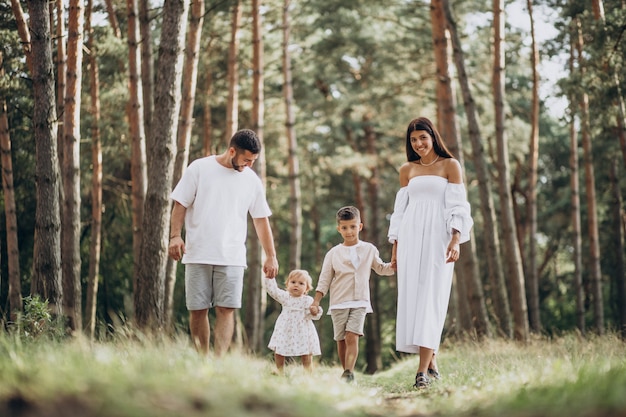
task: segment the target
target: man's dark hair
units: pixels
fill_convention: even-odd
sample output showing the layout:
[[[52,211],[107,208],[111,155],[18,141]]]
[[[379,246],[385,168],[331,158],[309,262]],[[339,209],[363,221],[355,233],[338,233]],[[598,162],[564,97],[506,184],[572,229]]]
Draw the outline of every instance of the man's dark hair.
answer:
[[[356,219],[360,220],[360,212],[356,207],[352,206],[346,206],[339,209],[336,215],[337,222],[344,220],[351,220]]]
[[[254,131],[248,129],[244,129],[236,132],[232,137],[229,144],[230,147],[233,147],[237,150],[245,151],[249,151],[254,154],[258,154],[261,149],[261,143],[257,135]]]

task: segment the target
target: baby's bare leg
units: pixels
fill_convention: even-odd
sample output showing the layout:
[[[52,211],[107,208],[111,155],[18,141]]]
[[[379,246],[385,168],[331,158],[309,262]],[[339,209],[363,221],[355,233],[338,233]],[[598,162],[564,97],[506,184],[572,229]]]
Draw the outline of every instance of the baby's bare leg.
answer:
[[[312,370],[312,354],[307,354],[309,355],[303,355],[301,356],[303,367],[304,365],[305,370],[309,371],[310,373]]]

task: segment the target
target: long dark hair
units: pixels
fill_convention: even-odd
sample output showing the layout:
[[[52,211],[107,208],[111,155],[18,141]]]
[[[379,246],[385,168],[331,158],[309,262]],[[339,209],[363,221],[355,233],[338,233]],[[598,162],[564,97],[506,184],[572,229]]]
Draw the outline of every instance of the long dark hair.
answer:
[[[411,121],[408,126],[406,136],[406,152],[408,161],[416,161],[421,158],[413,149],[411,143],[410,136],[413,131],[425,131],[432,137],[434,150],[437,155],[444,158],[453,158],[453,156],[447,148],[441,136],[430,120],[424,117],[420,117]]]

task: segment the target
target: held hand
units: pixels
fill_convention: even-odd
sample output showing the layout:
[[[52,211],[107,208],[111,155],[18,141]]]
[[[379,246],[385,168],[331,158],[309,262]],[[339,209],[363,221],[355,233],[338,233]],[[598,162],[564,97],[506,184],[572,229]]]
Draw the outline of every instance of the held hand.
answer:
[[[319,310],[319,306],[315,305],[311,305],[309,308],[309,310],[312,316],[316,316],[317,315]]]
[[[275,256],[271,256],[273,257],[267,257],[267,259],[266,259],[263,267],[263,271],[267,278],[273,278],[277,275],[279,267],[277,259]]]
[[[170,239],[168,250],[169,257],[176,261],[181,261],[182,257],[185,252],[185,246],[184,242],[180,236],[178,236]]]
[[[453,237],[453,239],[449,244],[446,253],[446,263],[452,262],[456,262],[459,258],[460,254],[460,247],[459,245]]]

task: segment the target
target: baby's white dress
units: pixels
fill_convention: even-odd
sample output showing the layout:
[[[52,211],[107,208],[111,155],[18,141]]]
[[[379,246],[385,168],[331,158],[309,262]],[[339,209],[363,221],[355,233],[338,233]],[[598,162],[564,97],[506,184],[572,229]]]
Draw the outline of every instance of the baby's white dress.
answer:
[[[295,356],[301,356],[310,354],[315,355],[321,355],[320,341],[314,324],[312,320],[318,320],[322,315],[322,308],[320,307],[317,315],[314,318],[308,310],[314,300],[311,296],[305,295],[298,297],[293,297],[285,290],[278,288],[275,279],[271,279],[265,278],[266,290],[268,294],[282,305],[282,310],[276,321],[274,329],[268,345],[269,349],[280,355],[288,357]]]

